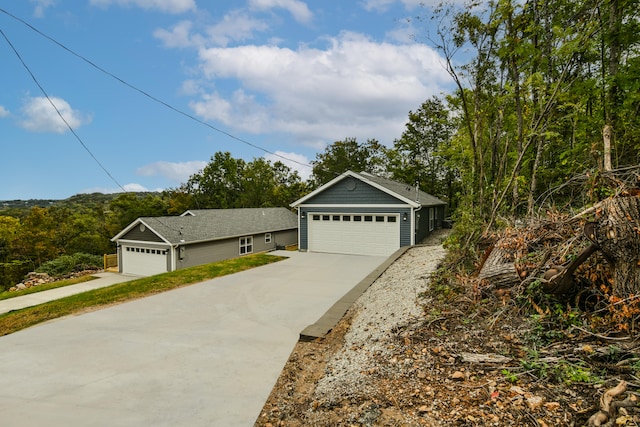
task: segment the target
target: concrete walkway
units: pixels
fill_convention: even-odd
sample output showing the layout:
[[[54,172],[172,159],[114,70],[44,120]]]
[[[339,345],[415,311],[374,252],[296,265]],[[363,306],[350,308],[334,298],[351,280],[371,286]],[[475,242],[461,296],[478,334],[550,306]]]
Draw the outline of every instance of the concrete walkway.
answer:
[[[128,281],[138,278],[133,276],[124,276],[116,273],[106,272],[94,274],[97,278],[89,281],[77,284],[21,296],[0,301],[0,315],[11,311],[37,305],[50,301],[91,290],[109,286],[119,283]]]
[[[256,419],[303,329],[318,319],[340,298],[383,262],[386,258],[313,253],[283,252],[289,259],[250,270],[77,316],[71,316],[37,326],[0,338],[0,417],[3,425],[65,427],[73,425],[110,426],[251,426]]]

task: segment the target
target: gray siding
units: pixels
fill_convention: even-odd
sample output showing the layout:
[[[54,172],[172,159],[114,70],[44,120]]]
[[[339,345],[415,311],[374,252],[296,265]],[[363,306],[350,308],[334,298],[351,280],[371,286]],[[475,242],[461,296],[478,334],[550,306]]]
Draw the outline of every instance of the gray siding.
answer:
[[[423,207],[421,210],[416,212],[416,226],[417,224],[416,237],[415,242],[418,244],[425,238],[430,234],[429,227],[429,219],[430,211],[436,208],[427,207]]]
[[[298,244],[298,232],[297,228],[292,230],[286,230],[272,233],[274,241],[276,245],[289,246]]]
[[[306,207],[300,209],[301,217],[303,213],[305,218],[300,218],[300,239],[299,250],[308,250],[308,222],[310,213],[338,213],[342,214],[379,213],[396,213],[400,215],[400,247],[411,245],[411,223],[410,218],[411,212],[411,208],[405,208],[401,207],[395,208],[370,207],[354,208],[322,208]],[[404,214],[408,215],[406,221],[402,220]]]
[[[304,204],[394,204],[403,203],[396,198],[370,185],[356,179],[350,177],[342,180],[308,200]]]
[[[121,240],[125,240],[153,242],[163,242],[163,240],[157,235],[151,231],[147,227],[144,231],[140,231],[140,227],[141,226],[137,225],[119,239]]]
[[[240,257],[240,237],[186,245],[183,258],[176,261],[176,269],[180,269],[234,258]],[[297,229],[271,232],[271,243],[265,243],[265,233],[252,235],[253,239],[253,249],[252,253],[256,253],[275,250],[277,245],[292,245],[297,243]]]

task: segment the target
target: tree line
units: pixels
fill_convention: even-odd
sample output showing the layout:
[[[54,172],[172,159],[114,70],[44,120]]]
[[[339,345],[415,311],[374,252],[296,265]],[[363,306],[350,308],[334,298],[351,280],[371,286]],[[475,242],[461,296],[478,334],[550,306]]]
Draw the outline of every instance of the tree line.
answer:
[[[128,193],[86,204],[51,205],[27,209],[0,210],[0,282],[8,266],[19,265],[18,270],[31,269],[56,256],[78,252],[98,254],[114,251],[109,239],[139,216],[174,215],[192,208],[223,208],[285,206],[347,170],[366,171],[413,185],[448,202],[450,212],[457,219],[459,234],[476,237],[498,225],[498,218],[518,218],[550,206],[581,207],[607,196],[605,169],[632,167],[640,162],[640,39],[639,0],[590,0],[570,3],[565,0],[531,0],[524,2],[497,0],[462,9],[445,4],[415,19],[414,27],[428,20],[436,30],[422,33],[423,40],[438,50],[456,87],[451,93],[432,96],[410,113],[403,133],[394,142],[379,142],[375,137],[361,142],[349,137],[327,146],[311,163],[312,175],[307,181],[285,164],[255,157],[251,162],[235,158],[228,152],[216,152],[205,167],[177,188],[143,195]]]

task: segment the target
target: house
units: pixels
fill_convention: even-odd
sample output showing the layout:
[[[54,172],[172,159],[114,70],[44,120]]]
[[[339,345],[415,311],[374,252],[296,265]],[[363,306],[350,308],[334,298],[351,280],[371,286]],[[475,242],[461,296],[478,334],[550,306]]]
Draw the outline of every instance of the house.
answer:
[[[359,173],[348,171],[290,205],[298,210],[299,232],[298,250],[306,251],[388,256],[401,247],[413,245],[420,242],[433,230],[441,227],[445,216],[445,202],[414,187],[363,172]]]
[[[138,218],[112,239],[117,245],[119,272],[125,274],[147,276],[213,262],[297,244],[297,216],[286,208],[247,208],[245,209],[212,209],[190,210],[179,216],[147,217]]]

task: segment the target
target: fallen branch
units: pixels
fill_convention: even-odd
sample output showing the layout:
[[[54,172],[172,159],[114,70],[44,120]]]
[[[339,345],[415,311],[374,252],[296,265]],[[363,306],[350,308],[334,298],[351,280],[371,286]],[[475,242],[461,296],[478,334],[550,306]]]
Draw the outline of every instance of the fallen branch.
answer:
[[[617,408],[621,405],[612,405],[613,400],[618,396],[626,391],[626,381],[619,381],[618,385],[606,391],[600,398],[600,410],[589,418],[588,426],[603,426],[611,419],[615,419]]]

